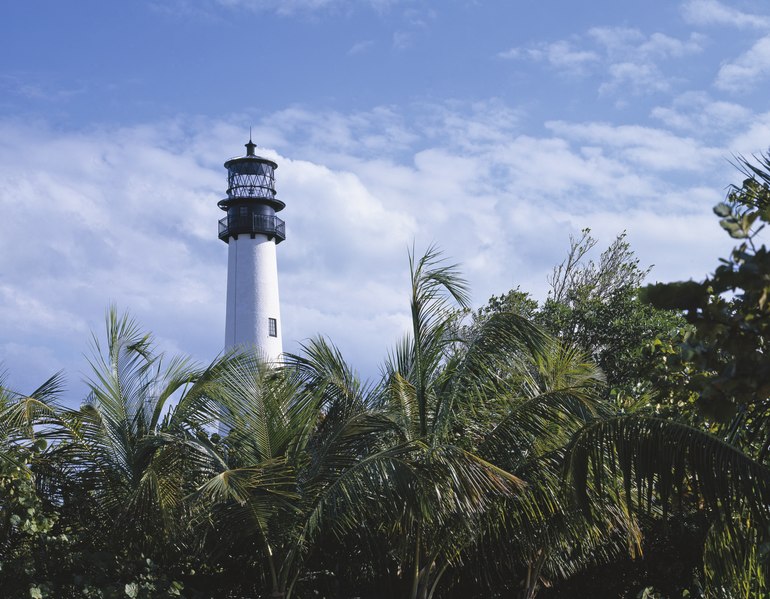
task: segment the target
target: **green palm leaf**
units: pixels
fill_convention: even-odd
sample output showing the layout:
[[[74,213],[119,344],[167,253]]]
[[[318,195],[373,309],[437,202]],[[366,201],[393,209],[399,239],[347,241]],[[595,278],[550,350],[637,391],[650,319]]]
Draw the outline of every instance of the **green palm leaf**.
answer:
[[[726,519],[745,506],[762,527],[770,523],[770,469],[750,458],[739,450],[716,437],[687,425],[658,418],[631,415],[598,421],[590,424],[576,436],[569,448],[566,470],[577,500],[583,509],[590,509],[586,489],[590,477],[599,489],[612,483],[607,474],[617,470],[622,476],[625,500],[628,506],[653,507],[653,500],[659,500],[663,510],[667,509],[673,498],[685,492],[692,478],[693,485],[709,509]]]

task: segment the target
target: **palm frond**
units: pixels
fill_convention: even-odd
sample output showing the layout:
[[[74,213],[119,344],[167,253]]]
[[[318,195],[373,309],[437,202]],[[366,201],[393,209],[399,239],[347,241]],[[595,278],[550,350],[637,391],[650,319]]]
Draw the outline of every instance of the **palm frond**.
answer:
[[[251,362],[254,357],[236,350],[217,357],[204,368],[190,372],[182,370],[181,375],[176,379],[183,389],[178,401],[170,412],[165,428],[172,431],[193,430],[202,431],[223,423],[231,425],[228,415],[229,406],[225,405],[227,393],[224,384],[232,372],[239,369],[239,364]],[[189,383],[185,378],[189,375]]]
[[[45,436],[50,431],[50,427],[58,423],[58,415],[60,408],[58,404],[58,400],[64,387],[64,378],[62,373],[57,373],[28,395],[17,393],[6,389],[4,401],[0,405],[0,443],[20,441],[24,439],[34,440],[36,436]]]
[[[451,341],[451,324],[457,315],[450,303],[451,298],[462,308],[468,308],[469,300],[467,284],[462,278],[456,265],[445,263],[436,247],[430,247],[420,259],[416,259],[413,250],[409,256],[411,283],[411,293],[410,304],[412,320],[412,372],[402,374],[407,375],[415,386],[420,418],[420,434],[424,436],[428,430],[428,387],[430,374],[439,370],[439,366]]]
[[[338,348],[322,337],[318,337],[301,345],[301,355],[286,354],[285,365],[301,382],[303,388],[323,401],[318,408],[324,411],[329,405],[342,403],[363,408],[363,402],[369,400],[372,394],[371,386],[363,384],[352,368],[345,360]]]
[[[311,398],[299,392],[299,382],[288,370],[272,368],[258,359],[235,362],[234,366],[224,370],[220,379],[221,389],[220,402],[228,408],[223,418],[230,429],[229,438],[232,446],[239,446],[250,455],[248,462],[260,462],[298,450],[303,446],[315,423],[317,412]]]
[[[770,524],[770,470],[720,439],[693,427],[659,418],[630,415],[592,422],[576,435],[569,447],[565,470],[578,503],[585,510],[590,509],[586,491],[590,477],[598,490],[611,485],[610,473],[617,472],[622,475],[625,502],[630,507],[651,508],[657,500],[664,511],[668,509],[673,499],[686,491],[691,483],[709,509],[726,519],[746,508],[762,527]]]
[[[770,532],[766,528],[762,529],[750,515],[744,511],[733,515],[729,523],[721,517],[714,522],[707,536],[704,551],[704,570],[708,595],[724,599],[763,597],[770,593],[770,560],[768,560],[767,548],[770,543]]]
[[[574,433],[590,419],[595,402],[581,393],[581,389],[571,389],[567,388],[544,393],[528,398],[510,398],[507,411],[492,428],[484,432],[479,441],[479,453],[495,463],[515,471],[524,463],[563,446],[568,443]]]
[[[234,468],[221,471],[207,481],[197,490],[196,495],[207,498],[214,503],[230,501],[243,505],[253,499],[256,494],[262,494],[292,498],[298,497],[294,491],[295,477],[293,469],[284,458],[275,458],[256,465],[239,468]]]
[[[485,405],[491,397],[499,396],[512,377],[526,373],[530,364],[547,351],[550,339],[545,332],[520,315],[511,313],[498,313],[484,320],[466,342],[466,348],[460,351],[455,360],[447,364],[443,374],[444,379],[449,383],[438,397],[433,425],[437,435],[446,434],[458,404],[462,404],[462,410],[471,417],[477,408]]]

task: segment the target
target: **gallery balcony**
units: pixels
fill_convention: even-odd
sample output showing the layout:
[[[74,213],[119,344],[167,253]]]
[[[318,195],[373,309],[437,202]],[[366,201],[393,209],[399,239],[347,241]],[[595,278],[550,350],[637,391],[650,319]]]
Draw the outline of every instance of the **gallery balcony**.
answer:
[[[252,213],[247,215],[227,216],[219,221],[219,238],[227,243],[230,237],[236,238],[242,234],[250,234],[248,235],[261,234],[265,235],[270,239],[275,239],[276,244],[285,240],[285,222],[281,219],[275,216]]]

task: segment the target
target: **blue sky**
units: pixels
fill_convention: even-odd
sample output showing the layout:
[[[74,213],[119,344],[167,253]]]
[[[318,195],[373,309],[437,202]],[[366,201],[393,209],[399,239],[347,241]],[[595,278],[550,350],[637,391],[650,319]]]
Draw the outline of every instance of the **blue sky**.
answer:
[[[118,2],[87,0],[72,3],[45,1],[4,3],[0,11],[0,357],[10,386],[29,391],[58,369],[67,372],[72,403],[82,397],[90,331],[100,334],[105,311],[112,302],[154,332],[162,349],[209,362],[221,349],[224,337],[226,246],[216,238],[217,202],[225,191],[224,160],[242,154],[250,126],[261,154],[278,162],[278,196],[286,202],[287,241],[278,247],[285,350],[318,333],[332,338],[364,376],[377,376],[379,362],[407,328],[407,250],[413,243],[419,252],[434,242],[462,267],[472,286],[474,305],[516,286],[545,298],[549,271],[564,258],[570,236],[589,226],[605,246],[624,229],[643,266],[654,265],[650,281],[704,277],[732,247],[709,210],[740,177],[729,160],[770,147],[770,9],[765,2],[702,0],[627,2],[420,0],[188,0]]]

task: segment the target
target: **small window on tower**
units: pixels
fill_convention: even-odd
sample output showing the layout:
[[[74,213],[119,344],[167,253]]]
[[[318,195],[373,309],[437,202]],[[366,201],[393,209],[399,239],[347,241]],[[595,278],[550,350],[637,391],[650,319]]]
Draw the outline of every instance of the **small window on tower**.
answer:
[[[273,337],[277,337],[277,320],[274,318],[269,318],[269,336]]]

